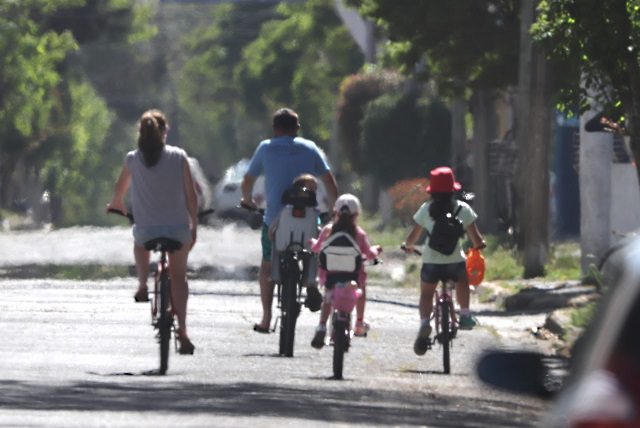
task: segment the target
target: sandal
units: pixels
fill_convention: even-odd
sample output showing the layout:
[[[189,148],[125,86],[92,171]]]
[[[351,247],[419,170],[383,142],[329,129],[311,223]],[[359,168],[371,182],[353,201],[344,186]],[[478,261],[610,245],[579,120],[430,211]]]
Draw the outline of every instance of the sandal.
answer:
[[[136,293],[135,292],[134,298],[135,302],[149,302],[148,291],[147,287],[142,289],[140,287]]]
[[[269,334],[271,331],[267,326],[266,328],[256,323],[253,327],[253,330],[259,333],[265,334]]]
[[[179,336],[178,335],[178,339],[180,343],[180,347],[178,351],[179,354],[184,355],[193,355],[194,353],[195,347],[192,343],[187,337]]]

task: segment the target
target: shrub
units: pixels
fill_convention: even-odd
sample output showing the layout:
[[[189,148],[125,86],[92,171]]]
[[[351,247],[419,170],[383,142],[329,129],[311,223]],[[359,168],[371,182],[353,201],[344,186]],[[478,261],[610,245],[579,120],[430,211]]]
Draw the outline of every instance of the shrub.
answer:
[[[429,170],[437,166],[449,164],[451,145],[451,114],[441,101],[422,99],[418,90],[410,90],[404,93],[384,95],[372,102],[366,112],[363,124],[363,143],[366,172],[373,174],[382,186],[387,187],[400,180],[428,175]]]
[[[397,217],[401,222],[406,223],[410,221],[417,210],[425,201],[428,196],[425,189],[428,184],[429,180],[425,178],[413,178],[404,180],[398,181],[388,189],[393,205]]]

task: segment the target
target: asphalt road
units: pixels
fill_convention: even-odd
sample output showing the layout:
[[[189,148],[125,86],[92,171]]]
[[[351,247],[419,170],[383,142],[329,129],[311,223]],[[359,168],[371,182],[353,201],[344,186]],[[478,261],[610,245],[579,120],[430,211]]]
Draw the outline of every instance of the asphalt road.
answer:
[[[540,320],[535,317],[508,318],[488,307],[476,306],[481,325],[472,331],[460,332],[452,352],[452,374],[442,375],[441,350],[437,346],[422,357],[413,355],[412,345],[417,326],[417,290],[370,285],[367,316],[373,327],[367,339],[355,338],[345,362],[345,381],[331,380],[331,347],[317,351],[309,345],[318,316],[305,309],[299,318],[294,358],[277,357],[277,334],[260,335],[250,329],[260,313],[257,285],[253,281],[192,280],[189,307],[189,330],[196,349],[194,356],[171,354],[167,376],[148,375],[158,364],[158,349],[150,322],[149,305],[133,303],[135,280],[130,277],[99,281],[81,281],[38,279],[0,279],[0,330],[3,334],[0,349],[0,426],[139,426],[355,426],[516,427],[534,426],[547,404],[534,398],[503,393],[480,384],[474,374],[475,361],[484,347],[541,346],[524,332]]]

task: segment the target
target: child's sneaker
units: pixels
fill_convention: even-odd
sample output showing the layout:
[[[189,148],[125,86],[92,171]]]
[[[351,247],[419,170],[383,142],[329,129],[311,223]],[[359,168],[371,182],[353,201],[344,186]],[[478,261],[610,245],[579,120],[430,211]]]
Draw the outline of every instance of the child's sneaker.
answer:
[[[430,336],[432,329],[430,325],[425,323],[421,326],[419,330],[418,335],[414,343],[414,351],[416,355],[424,355],[431,345]]]
[[[326,326],[318,325],[316,328],[314,336],[311,342],[311,346],[316,349],[320,349],[324,346],[325,342],[326,330]]]
[[[363,321],[358,321],[355,326],[354,335],[357,337],[366,337],[368,332],[370,328],[369,324]]]
[[[469,314],[465,315],[461,315],[460,317],[459,324],[459,328],[465,330],[470,330],[474,328],[472,327],[475,327],[477,323],[475,319]]]

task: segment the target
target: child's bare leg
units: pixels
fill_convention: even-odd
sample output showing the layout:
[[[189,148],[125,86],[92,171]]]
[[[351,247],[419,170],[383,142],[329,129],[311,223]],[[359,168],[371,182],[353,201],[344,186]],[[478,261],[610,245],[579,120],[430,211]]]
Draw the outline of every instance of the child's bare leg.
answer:
[[[363,286],[361,287],[362,293],[361,297],[357,300],[356,305],[356,316],[357,322],[362,322],[364,319],[365,308],[366,302],[366,288],[363,283]]]
[[[330,302],[323,300],[321,307],[319,325],[321,325],[326,326],[329,316],[330,315],[332,306]]]

